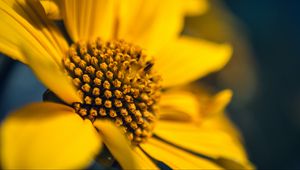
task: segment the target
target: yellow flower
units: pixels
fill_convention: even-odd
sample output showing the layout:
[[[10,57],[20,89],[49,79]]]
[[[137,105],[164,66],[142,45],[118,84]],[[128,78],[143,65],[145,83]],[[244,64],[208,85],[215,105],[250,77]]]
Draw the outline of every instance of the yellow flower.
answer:
[[[63,101],[59,103],[47,102],[33,103],[9,115],[1,125],[1,165],[5,168],[56,168],[65,169],[86,167],[94,160],[104,144],[124,169],[157,169],[155,162],[160,161],[173,169],[193,169],[250,168],[247,157],[239,141],[237,133],[222,113],[231,96],[231,91],[224,91],[209,100],[203,107],[205,111],[202,115],[197,100],[194,95],[185,91],[174,89],[174,86],[186,84],[224,66],[228,60],[231,53],[231,47],[225,44],[220,45],[188,37],[180,36],[184,15],[206,9],[193,6],[203,1],[191,1],[187,4],[182,1],[106,1],[102,0],[86,1],[60,1],[56,3],[49,1],[43,1],[43,6],[36,0],[2,0],[0,4],[0,19],[1,33],[0,51],[5,54],[28,65],[45,85]],[[68,33],[74,43],[70,47],[60,31],[48,17],[58,18],[62,17]],[[204,113],[220,113],[217,118],[201,120]],[[150,52],[146,52],[132,43],[136,44]],[[149,53],[156,56],[154,61]],[[158,102],[161,94],[161,103]],[[160,111],[159,117],[156,110]],[[161,74],[161,80],[157,73]]]

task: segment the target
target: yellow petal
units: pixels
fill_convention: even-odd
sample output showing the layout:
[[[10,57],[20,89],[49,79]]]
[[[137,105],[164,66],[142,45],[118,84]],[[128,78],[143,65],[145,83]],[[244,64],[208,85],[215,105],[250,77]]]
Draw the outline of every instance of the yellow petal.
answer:
[[[227,44],[217,44],[209,42],[202,40],[195,39],[188,37],[182,37],[177,40],[171,43],[160,52],[157,56],[155,66],[158,71],[162,74],[163,82],[163,86],[173,86],[182,84],[190,82],[202,77],[212,72],[217,71],[223,67],[227,63],[230,58],[232,52],[231,47]]]
[[[105,40],[112,38],[115,28],[114,29],[116,22],[115,18],[116,18],[115,0],[90,0],[86,1],[78,0],[61,0],[63,1],[58,1],[61,13],[63,17],[65,25],[71,38],[76,42],[80,40],[95,40],[96,37],[99,37]]]
[[[241,169],[250,170],[254,170],[256,169],[254,165],[249,162],[245,162],[244,164],[240,164],[236,162],[233,160],[228,159],[224,158],[218,158],[218,159],[214,161],[219,165],[225,168],[226,169]]]
[[[207,0],[183,0],[184,2],[185,7],[186,5],[186,11],[187,15],[199,15],[204,13],[208,10],[209,6],[209,2],[208,4]]]
[[[223,159],[230,160],[237,163],[237,164],[244,165],[248,163],[247,157],[243,148],[240,144],[236,143],[236,140],[231,136],[225,132],[220,130],[214,129],[210,129],[197,126],[193,124],[187,123],[181,123],[168,121],[160,121],[157,125],[155,129],[155,134],[163,139],[183,148],[188,149],[192,151],[206,155],[213,158],[217,160],[222,158]]]
[[[0,3],[0,15],[1,19],[0,21],[0,25],[2,29],[0,33],[1,40],[0,44],[1,52],[7,55],[24,63],[26,63],[26,57],[23,53],[23,50],[30,50],[41,55],[49,56],[46,51],[39,42],[39,40],[32,34],[38,31],[32,27],[25,19],[20,16],[15,12],[2,0]]]
[[[212,162],[209,161],[200,157],[195,156],[182,150],[165,143],[156,139],[150,139],[147,143],[143,144],[141,144],[141,146],[145,151],[148,154],[154,158],[160,161],[161,161],[173,169],[223,169]]]
[[[216,114],[218,114],[224,112],[224,111],[229,103],[230,103],[233,93],[230,89],[227,89],[217,93],[216,95],[212,96],[204,96],[208,98],[207,100],[208,100],[206,104],[208,106],[206,106],[204,111],[206,116],[212,116]],[[199,99],[200,98],[202,97],[200,93]]]
[[[64,105],[52,103],[36,103],[27,106],[9,115],[1,125],[1,150],[0,148],[3,169],[76,169],[83,168],[90,164],[96,154],[99,152],[101,141],[99,136],[89,120],[83,120],[81,117],[74,113],[73,109]]]
[[[136,161],[139,165],[138,166],[139,169],[143,169],[147,170],[151,169],[152,170],[157,170],[159,169],[150,159],[140,148],[136,147],[134,148],[133,149],[133,153],[135,157]]]
[[[229,134],[234,137],[233,139],[238,143],[243,140],[238,129],[237,128],[227,116],[224,112],[221,112],[216,115],[205,118],[201,125],[202,126],[208,129],[212,129],[219,130],[223,131]]]
[[[9,55],[10,58],[17,60],[23,63],[26,63],[26,60],[21,51],[17,50],[16,51],[15,45],[11,44],[11,42],[6,41],[8,40],[5,40],[5,39],[0,42],[0,53],[4,54]],[[1,13],[0,15],[1,17]]]
[[[160,114],[160,119],[166,120],[181,121],[199,121],[200,117],[200,115],[199,104],[195,95],[190,92],[181,90],[172,90],[162,93],[161,99],[159,104],[160,106],[159,108],[161,109]]]
[[[234,137],[238,144],[242,139],[242,138],[238,130],[225,114],[225,107],[227,106],[231,99],[232,95],[232,91],[230,90],[223,90],[211,98],[204,110],[203,112],[205,113],[205,117],[201,123],[201,126],[205,128],[212,129],[220,130],[225,132],[229,134]]]
[[[61,17],[60,11],[58,5],[55,1],[49,0],[40,0],[42,6],[43,6],[45,13],[46,14],[48,18],[57,20],[62,18]]]
[[[33,52],[29,50],[24,52],[28,58],[28,64],[34,72],[40,81],[42,81],[44,85],[57,95],[59,98],[70,104],[74,102],[78,102],[81,101],[81,100],[78,95],[75,88],[70,80],[67,76],[63,69],[56,65],[56,63],[52,60],[45,58],[41,57],[40,58],[38,54],[33,53]]]
[[[1,24],[7,23],[9,25],[5,25],[8,29],[12,28],[12,30],[0,36],[8,40],[4,43],[8,45],[14,46],[15,50],[20,51],[20,46],[27,46],[26,50],[30,49],[42,51],[52,58],[59,64],[68,46],[66,41],[63,37],[58,28],[52,23],[48,20],[45,14],[41,5],[38,1],[14,0],[3,0],[0,5],[1,5],[1,13],[3,13],[3,17],[1,17],[3,20]],[[15,30],[13,27],[22,27]],[[13,38],[18,37],[18,40]],[[10,55],[9,52],[5,54]],[[14,35],[11,37],[9,36]]]
[[[108,148],[112,154],[124,169],[157,169],[155,165],[137,148],[132,147],[129,142],[121,132],[112,122],[103,120],[97,120],[94,122],[95,128],[96,126],[99,131],[99,132],[102,137],[103,141]]]
[[[50,89],[60,97],[60,98],[69,103],[77,101],[80,101],[72,84],[67,78],[64,74],[61,65],[62,51],[59,50],[55,50],[55,46],[52,46],[52,41],[48,40],[48,36],[51,36],[53,32],[46,31],[46,28],[42,27],[41,23],[36,23],[40,25],[34,27],[25,19],[17,13],[11,9],[10,5],[14,5],[18,12],[23,15],[30,15],[22,9],[26,9],[24,4],[18,6],[19,3],[15,4],[17,1],[8,1],[11,2],[8,6],[4,1],[0,1],[0,26],[2,29],[0,32],[1,41],[0,42],[0,51],[4,53],[29,65],[33,70],[39,79]],[[30,16],[34,15],[31,10]],[[57,36],[52,36],[53,39],[57,38]],[[36,29],[40,26],[42,30]],[[36,2],[34,1],[30,1],[31,3]],[[28,8],[26,11],[30,11]],[[60,51],[60,53],[56,52]]]
[[[185,8],[183,5],[183,1],[177,0],[153,0],[149,1],[129,0],[120,0],[119,13],[118,34],[118,38],[124,39],[139,45],[143,48],[145,48],[153,53],[157,52],[161,48],[167,43],[175,39],[181,33],[184,19],[184,12]]]

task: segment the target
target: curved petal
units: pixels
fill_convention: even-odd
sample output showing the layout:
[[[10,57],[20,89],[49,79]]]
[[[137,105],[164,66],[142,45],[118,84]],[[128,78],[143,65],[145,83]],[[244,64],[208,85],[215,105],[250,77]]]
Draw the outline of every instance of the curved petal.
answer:
[[[1,53],[5,54],[26,64],[26,56],[24,56],[22,48],[30,49],[34,52],[45,56],[49,56],[46,51],[33,34],[39,32],[31,26],[25,19],[20,16],[3,1],[0,1],[0,15],[1,19],[0,21],[0,25],[2,29],[0,33],[1,40],[0,45],[1,49]]]
[[[195,95],[190,92],[182,90],[172,90],[162,93],[161,99],[159,104],[160,112],[160,119],[164,120],[183,121],[193,121],[197,122],[201,119],[200,112],[200,108],[199,110],[200,104]]]
[[[221,111],[216,113],[205,117],[201,123],[201,127],[205,129],[209,129],[209,131],[221,131],[225,133],[230,135],[232,139],[232,143],[235,143],[236,146],[240,146],[242,149],[242,145],[243,139],[238,129],[227,116],[226,113],[225,114],[223,110]],[[240,163],[242,162],[237,162],[231,158],[219,157],[216,161],[218,164],[228,168],[229,169],[248,169],[252,170],[256,167],[250,163],[252,162],[247,162],[247,161]]]
[[[182,37],[177,40],[171,43],[166,47],[160,51],[156,59],[156,63],[154,65],[161,74],[163,79],[163,86],[173,86],[191,82],[212,72],[217,71],[223,67],[229,60],[232,52],[231,47],[227,44],[221,44],[221,45],[209,42],[202,40],[195,39],[188,37]]]
[[[114,29],[115,31],[116,17],[115,0],[90,0],[86,1],[78,0],[60,0],[62,1],[57,1],[59,5],[61,14],[64,20],[65,25],[71,38],[76,42],[82,40],[94,40],[99,37],[105,40],[113,38]]]
[[[225,132],[231,135],[236,142],[237,143],[241,143],[239,142],[243,139],[242,138],[239,131],[238,130],[231,121],[226,115],[224,110],[230,101],[232,96],[232,91],[230,90],[223,90],[216,95],[212,97],[211,101],[208,105],[206,109],[206,115],[205,119],[201,122],[201,126],[207,129],[211,129],[220,130]]]
[[[216,129],[211,129],[197,126],[193,124],[189,123],[181,123],[168,121],[160,121],[155,129],[155,134],[161,138],[169,142],[181,147],[213,158],[216,160],[222,159],[224,160],[228,160],[232,162],[236,162],[236,164],[240,164],[241,166],[248,165],[248,162],[246,154],[241,144],[237,143],[235,139],[227,133],[223,131]]]
[[[2,18],[3,20],[1,24],[6,23],[9,25],[5,25],[9,29],[13,28],[10,32],[5,32],[0,36],[7,40],[4,45],[11,45],[17,50],[22,47],[27,46],[26,50],[30,49],[42,51],[46,53],[51,57],[59,64],[68,46],[66,41],[57,27],[47,19],[47,18],[40,3],[36,0],[3,0],[0,5],[1,13],[4,13]],[[15,29],[14,28],[19,26],[23,28]],[[10,55],[10,53],[6,53],[4,54]],[[15,39],[16,36],[19,39]]]
[[[62,19],[61,16],[58,4],[55,1],[51,0],[40,0],[42,6],[43,6],[46,16],[51,19],[57,20]]]
[[[105,120],[97,120],[93,123],[97,128],[103,139],[103,141],[113,155],[124,169],[157,169],[157,167],[152,163],[150,159],[145,156],[138,148],[133,148],[135,147],[131,146],[129,142],[121,132],[112,122]]]
[[[242,142],[242,137],[238,129],[226,115],[224,112],[221,112],[216,115],[205,118],[201,125],[202,126],[208,129],[213,129],[223,131],[229,134],[234,137],[233,140],[235,140],[238,144],[241,140]]]
[[[200,157],[195,156],[189,153],[175,147],[167,144],[156,139],[151,139],[147,142],[149,143],[141,144],[142,148],[151,156],[158,160],[163,162],[169,166],[173,169],[222,169],[222,168],[212,162],[207,160]]]
[[[30,10],[25,8],[30,8],[30,5],[22,3],[18,1],[8,1],[11,3],[7,3],[3,1],[0,1],[0,26],[2,29],[0,32],[1,41],[0,42],[0,51],[11,57],[29,65],[35,73],[40,80],[50,89],[55,93],[62,99],[68,103],[79,101],[81,100],[77,95],[76,91],[73,86],[71,81],[68,80],[66,75],[64,75],[61,64],[62,52],[58,53],[54,46],[50,45],[53,43],[43,34],[50,33],[45,30],[48,30],[41,25],[38,26],[43,30],[38,29],[29,23],[25,18],[30,16],[35,14],[31,11],[30,15],[26,12]],[[13,10],[9,5],[14,6],[18,12],[18,13]],[[27,16],[24,18],[18,14],[20,14]],[[36,1],[30,1],[32,3]],[[41,23],[35,23],[38,24],[43,24]],[[23,11],[24,8],[26,11]]]
[[[178,37],[182,30],[185,12],[185,7],[183,4],[184,2],[180,0],[153,0],[149,1],[131,0],[123,0],[119,1],[118,30],[118,38],[124,39],[139,45],[143,48],[155,53],[167,43],[173,40]]]
[[[1,159],[3,167],[9,169],[74,169],[83,168],[89,164],[98,152],[100,148],[101,141],[99,136],[89,120],[84,120],[76,114],[74,112],[72,108],[64,105],[52,103],[35,103],[25,107],[8,116],[1,125]]]
[[[208,4],[207,0],[183,0],[184,2],[185,7],[186,5],[186,14],[191,16],[194,15],[199,15],[204,13],[208,10],[209,6],[209,2]]]
[[[26,54],[28,60],[28,64],[34,72],[40,81],[42,81],[44,85],[45,85],[61,99],[65,101],[67,103],[72,104],[70,103],[81,101],[81,100],[78,95],[75,88],[70,80],[62,68],[58,67],[53,60],[50,60],[46,58],[39,57],[39,55],[32,52],[32,51],[28,50],[23,52]]]
[[[222,113],[225,109],[225,108],[231,100],[232,94],[232,90],[224,90],[220,92],[213,96],[209,96],[204,92],[195,90],[196,94],[191,91],[178,88],[174,89],[166,90],[163,94],[162,92],[161,100],[159,104],[160,112],[160,119],[164,120],[183,121],[188,121],[196,123],[202,122],[203,117],[210,117],[214,115]],[[193,85],[191,88],[195,88]]]
[[[224,90],[218,93],[210,99],[210,102],[206,108],[206,113],[209,117],[210,116],[214,114],[222,113],[231,100],[233,94],[231,90],[227,89],[228,90]]]

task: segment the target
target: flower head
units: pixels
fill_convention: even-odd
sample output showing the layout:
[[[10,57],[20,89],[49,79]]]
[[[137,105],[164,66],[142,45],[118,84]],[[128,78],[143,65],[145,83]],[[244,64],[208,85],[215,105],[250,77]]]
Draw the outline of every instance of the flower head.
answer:
[[[27,106],[8,116],[1,125],[1,159],[3,167],[12,168],[84,168],[97,157],[103,142],[117,161],[124,168],[157,168],[155,162],[160,161],[172,168],[206,168],[249,167],[247,157],[238,141],[223,129],[198,123],[201,118],[196,100],[192,94],[177,90],[172,87],[188,83],[222,67],[228,60],[232,49],[226,44],[220,45],[198,40],[188,37],[180,36],[184,15],[196,11],[182,1],[137,1],[133,2],[121,1],[80,1],[47,1],[13,0],[0,1],[0,26],[4,29],[0,34],[1,39],[0,46],[1,52],[30,66],[37,76],[52,93],[62,101],[58,103],[49,102],[35,103]],[[230,98],[230,91],[218,95],[209,102],[212,108],[222,105],[216,112],[221,112]],[[70,46],[60,31],[48,17],[62,18],[72,41]],[[24,157],[24,152],[29,156]]]
[[[63,60],[64,65],[67,69],[69,75],[72,79],[74,84],[78,90],[82,102],[75,102],[71,105],[81,117],[89,119],[93,122],[97,119],[104,119],[108,118],[113,121],[116,125],[121,127],[131,141],[138,143],[144,141],[151,136],[154,123],[157,118],[157,105],[161,92],[160,77],[152,70],[153,62],[140,48],[127,43],[123,41],[116,41],[104,42],[98,39],[94,42],[86,44],[75,44],[71,46],[69,53]]]

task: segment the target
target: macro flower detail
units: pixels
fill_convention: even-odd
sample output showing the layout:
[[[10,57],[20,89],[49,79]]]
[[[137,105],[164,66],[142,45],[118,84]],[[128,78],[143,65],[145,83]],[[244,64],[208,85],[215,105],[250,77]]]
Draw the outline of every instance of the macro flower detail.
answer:
[[[95,40],[97,41],[87,44],[82,43],[72,44],[67,57],[63,59],[63,63],[72,79],[74,84],[78,90],[79,95],[83,102],[76,102],[72,104],[73,107],[78,114],[84,118],[90,119],[92,122],[96,119],[110,118],[118,126],[122,128],[129,140],[135,143],[145,142],[147,138],[151,136],[154,122],[157,118],[157,104],[161,92],[160,77],[153,71],[152,67],[154,63],[149,56],[138,47],[127,43],[123,41],[104,42],[99,39]]]
[[[144,1],[117,1],[93,0],[89,1],[77,0],[72,1],[4,0],[0,2],[0,25],[3,30],[0,33],[0,52],[29,66],[41,82],[49,89],[44,97],[45,101],[30,104],[11,113],[1,124],[1,140],[0,144],[1,166],[10,169],[71,169],[86,168],[93,162],[97,162],[102,151],[108,149],[117,165],[125,169],[159,169],[159,163],[174,169],[201,169],[252,168],[235,129],[224,114],[224,109],[230,100],[232,91],[226,90],[208,98],[207,102],[199,102],[197,95],[185,90],[183,86],[223,67],[229,59],[232,52],[229,44],[218,44],[181,35],[184,17],[188,14],[197,14],[206,10],[205,1],[184,0]],[[66,36],[51,18],[62,19]],[[52,94],[60,100],[49,99],[48,94]]]

